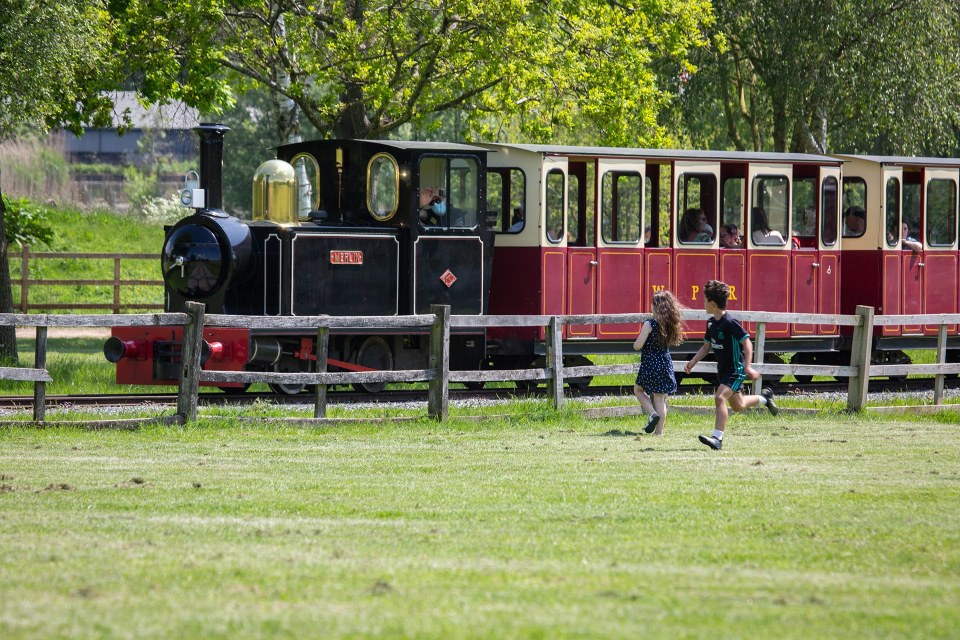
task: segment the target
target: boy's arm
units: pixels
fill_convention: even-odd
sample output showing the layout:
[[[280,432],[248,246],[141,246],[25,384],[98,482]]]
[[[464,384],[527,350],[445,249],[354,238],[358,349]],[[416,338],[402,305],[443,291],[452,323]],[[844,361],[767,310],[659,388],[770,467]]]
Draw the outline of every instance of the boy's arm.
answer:
[[[697,352],[684,366],[684,371],[689,374],[697,363],[706,356],[710,349],[710,343],[705,341],[701,347]]]
[[[744,363],[744,371],[751,380],[756,380],[760,375],[754,370],[751,363],[752,363],[753,352],[752,343],[749,337],[745,337],[742,341],[742,347]]]

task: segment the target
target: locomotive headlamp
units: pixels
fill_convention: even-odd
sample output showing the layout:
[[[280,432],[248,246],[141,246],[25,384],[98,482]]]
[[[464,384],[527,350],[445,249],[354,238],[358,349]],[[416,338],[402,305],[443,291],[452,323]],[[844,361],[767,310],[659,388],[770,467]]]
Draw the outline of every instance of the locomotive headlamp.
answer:
[[[184,188],[179,191],[181,204],[193,208],[200,209],[205,207],[205,194],[204,190],[199,188],[199,174],[195,171],[190,171],[185,175]]]

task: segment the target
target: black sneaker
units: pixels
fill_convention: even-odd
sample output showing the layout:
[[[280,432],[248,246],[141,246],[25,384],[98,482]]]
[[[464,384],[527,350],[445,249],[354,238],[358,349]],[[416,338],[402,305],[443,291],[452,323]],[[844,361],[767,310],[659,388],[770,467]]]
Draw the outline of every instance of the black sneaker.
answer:
[[[699,441],[703,444],[715,450],[718,450],[722,449],[722,440],[712,436],[699,435]]]
[[[648,421],[644,429],[644,433],[650,434],[654,432],[660,420],[660,416],[656,413],[654,413],[649,416]]]
[[[779,414],[779,409],[776,404],[774,400],[774,394],[771,388],[765,388],[761,390],[761,396],[765,398],[767,401],[766,407],[771,414],[775,416]]]

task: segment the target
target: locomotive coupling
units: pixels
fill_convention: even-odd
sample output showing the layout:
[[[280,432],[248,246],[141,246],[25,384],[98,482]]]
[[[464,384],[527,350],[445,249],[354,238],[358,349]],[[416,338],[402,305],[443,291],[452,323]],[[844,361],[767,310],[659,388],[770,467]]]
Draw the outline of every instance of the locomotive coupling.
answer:
[[[135,360],[146,360],[149,354],[147,341],[143,340],[123,340],[115,336],[109,338],[105,343],[103,349],[105,358],[111,363],[116,364],[123,358],[127,358]]]

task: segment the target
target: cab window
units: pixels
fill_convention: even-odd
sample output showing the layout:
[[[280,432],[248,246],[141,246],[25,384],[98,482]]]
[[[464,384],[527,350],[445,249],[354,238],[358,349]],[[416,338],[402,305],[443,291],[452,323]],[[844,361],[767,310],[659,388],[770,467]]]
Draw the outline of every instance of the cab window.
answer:
[[[291,164],[294,168],[297,184],[297,208],[299,217],[307,217],[311,211],[320,209],[319,173],[319,166],[314,157],[308,154],[298,154],[292,159]]]
[[[838,201],[838,182],[835,177],[829,176],[823,180],[821,187],[821,202],[820,206],[821,216],[821,241],[826,246],[832,246],[836,244],[837,240],[837,229],[838,225],[837,221]]]
[[[426,227],[439,228],[473,228],[479,223],[480,173],[478,159],[469,157],[425,156],[419,162],[418,214],[421,224]]]
[[[843,178],[842,204],[843,214],[843,237],[847,238],[863,236],[866,230],[866,182],[861,178]]]
[[[396,160],[390,155],[383,153],[379,153],[372,157],[368,165],[367,176],[367,207],[372,217],[379,221],[386,221],[390,219],[396,214],[399,203],[399,170]]]

